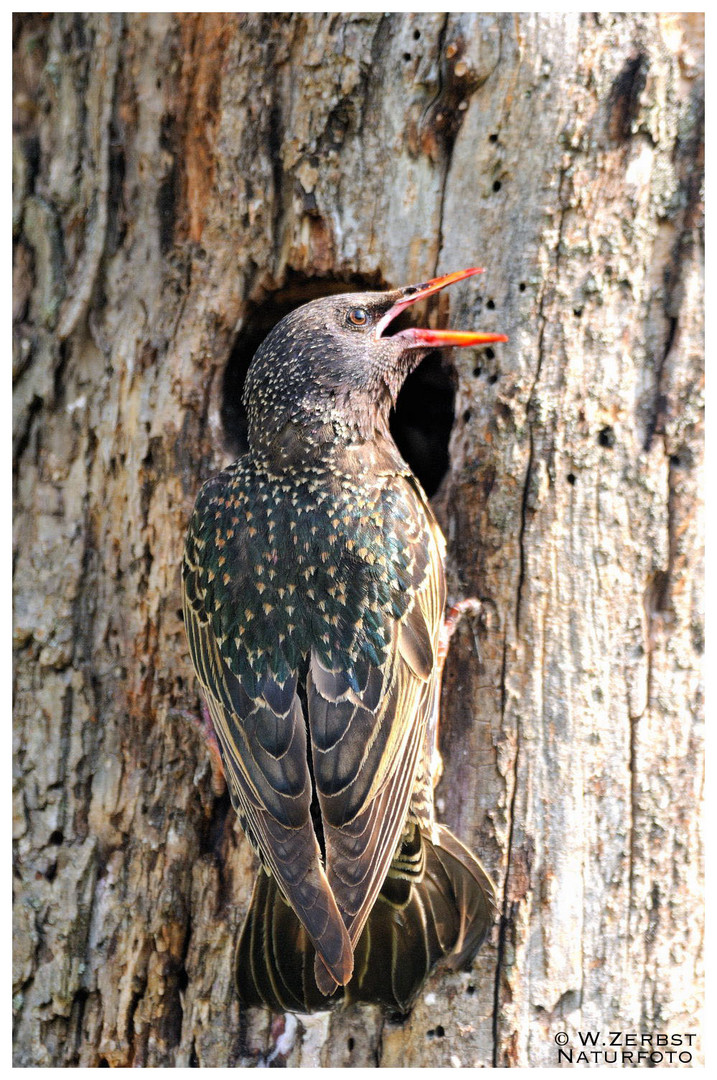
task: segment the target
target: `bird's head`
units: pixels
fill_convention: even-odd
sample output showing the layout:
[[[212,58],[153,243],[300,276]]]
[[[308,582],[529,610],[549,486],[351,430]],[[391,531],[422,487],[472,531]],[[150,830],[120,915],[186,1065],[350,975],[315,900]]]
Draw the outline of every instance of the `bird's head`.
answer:
[[[256,353],[248,371],[243,398],[249,421],[249,440],[252,448],[282,454],[304,441],[310,444],[347,436],[368,439],[388,432],[388,414],[406,377],[432,349],[455,346],[477,346],[509,340],[505,335],[463,331],[410,328],[391,333],[393,321],[405,309],[451,284],[483,271],[474,267],[387,292],[368,292],[334,295],[312,301],[290,313],[273,328]]]

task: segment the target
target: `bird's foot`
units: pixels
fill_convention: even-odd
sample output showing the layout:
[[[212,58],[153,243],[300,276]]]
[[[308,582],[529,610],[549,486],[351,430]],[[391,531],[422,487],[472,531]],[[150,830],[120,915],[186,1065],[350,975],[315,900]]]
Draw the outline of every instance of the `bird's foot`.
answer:
[[[171,714],[191,723],[194,727],[198,728],[209,752],[209,759],[211,774],[211,786],[213,794],[218,797],[223,796],[226,786],[226,779],[218,741],[210,713],[204,701],[201,702],[201,715],[197,716],[195,712],[185,709],[170,709]]]
[[[212,782],[212,789],[215,795],[222,796],[226,787],[226,779],[217,736],[209,710],[206,704],[203,700],[201,706],[201,718],[199,722],[209,753]]]
[[[442,669],[446,658],[450,641],[462,619],[468,614],[479,615],[483,609],[482,602],[476,598],[469,598],[459,601],[453,605],[446,614],[439,638],[438,649],[438,661]]]

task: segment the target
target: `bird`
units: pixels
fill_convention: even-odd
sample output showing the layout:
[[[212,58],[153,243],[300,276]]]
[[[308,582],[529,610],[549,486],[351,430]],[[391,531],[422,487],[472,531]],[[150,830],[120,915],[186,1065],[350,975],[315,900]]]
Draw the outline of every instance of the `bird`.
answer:
[[[201,487],[187,532],[182,570],[183,613],[190,652],[234,808],[261,865],[237,948],[235,967],[240,1002],[281,1011],[309,1012],[359,1001],[407,1013],[426,978],[440,960],[455,968],[469,964],[495,919],[495,887],[479,860],[435,817],[433,790],[440,771],[437,737],[441,673],[447,647],[445,541],[423,490],[393,442],[388,421],[402,383],[432,349],[507,341],[506,335],[413,327],[395,331],[395,320],[405,309],[482,270],[474,267],[401,288],[321,297],[291,311],[268,333],[249,366],[243,392],[248,425],[248,451]]]

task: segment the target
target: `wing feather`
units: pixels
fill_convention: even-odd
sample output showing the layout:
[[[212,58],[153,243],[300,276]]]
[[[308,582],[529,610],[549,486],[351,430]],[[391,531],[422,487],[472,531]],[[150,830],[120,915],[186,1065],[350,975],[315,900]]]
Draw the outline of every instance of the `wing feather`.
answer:
[[[204,692],[218,739],[232,799],[247,833],[264,863],[301,919],[324,962],[336,982],[345,983],[351,975],[353,961],[351,945],[322,864],[319,846],[311,820],[312,783],[309,770],[304,716],[296,690],[296,675],[282,685],[271,679],[263,681],[260,697],[252,697],[225,663],[190,565],[184,579],[183,606],[191,655]]]
[[[388,646],[385,663],[371,666],[358,692],[353,688],[348,670],[328,670],[313,653],[307,683],[307,699],[315,782],[324,825],[327,877],[355,947],[386,877],[404,829],[428,722],[434,707],[438,675],[436,653],[445,600],[444,540],[421,492],[412,485],[415,505],[410,520],[422,523],[411,538],[417,550],[413,561],[412,602],[399,620],[386,616],[383,627]],[[317,958],[317,981],[322,962]]]

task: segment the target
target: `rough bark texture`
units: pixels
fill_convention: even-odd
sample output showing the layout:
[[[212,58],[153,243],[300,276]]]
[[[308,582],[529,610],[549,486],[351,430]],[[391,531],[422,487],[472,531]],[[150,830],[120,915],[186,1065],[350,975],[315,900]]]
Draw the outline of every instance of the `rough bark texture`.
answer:
[[[701,747],[702,41],[698,15],[103,15],[18,16],[15,26],[15,389],[16,515],[15,1060],[18,1065],[410,1065],[553,1065],[556,1031],[599,1030],[697,1032],[701,971]],[[479,596],[485,616],[459,630],[447,667],[442,734],[445,770],[438,792],[443,820],[483,857],[499,885],[501,917],[470,974],[436,974],[405,1024],[365,1007],[305,1021],[240,1011],[232,983],[232,955],[255,869],[225,795],[213,793],[207,750],[191,721],[199,704],[180,617],[179,562],[186,523],[200,483],[228,460],[234,384],[224,371],[238,336],[246,344],[284,306],[341,284],[398,285],[478,262],[490,272],[451,291],[431,317],[510,334],[509,345],[453,357],[456,398],[449,470],[434,501],[449,540],[451,597]]]

